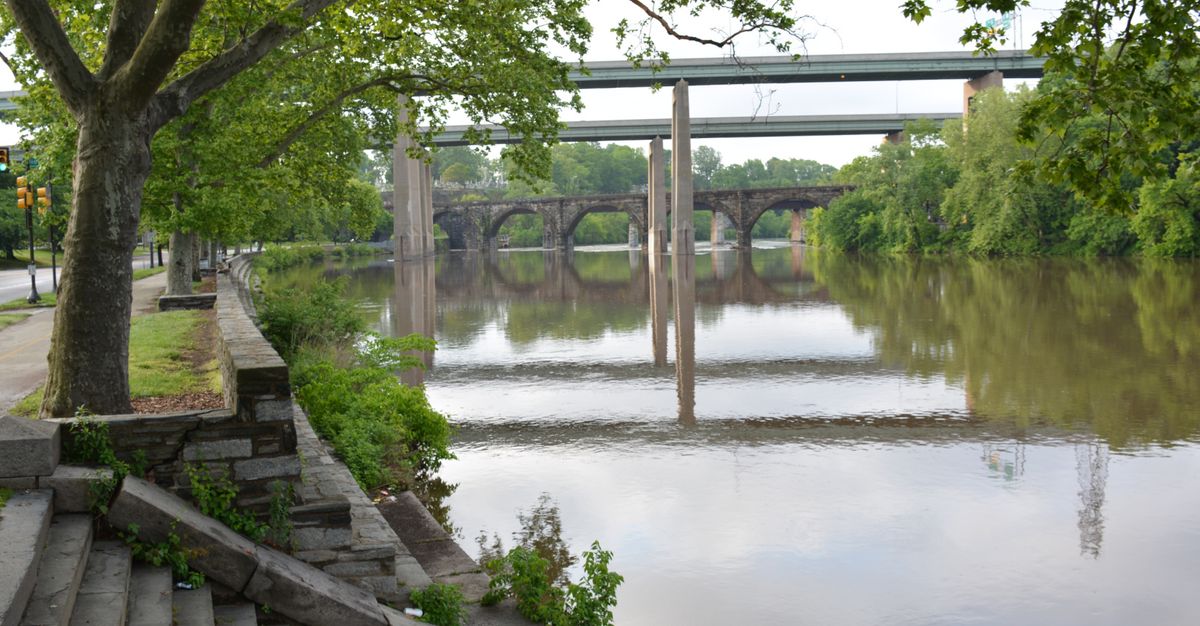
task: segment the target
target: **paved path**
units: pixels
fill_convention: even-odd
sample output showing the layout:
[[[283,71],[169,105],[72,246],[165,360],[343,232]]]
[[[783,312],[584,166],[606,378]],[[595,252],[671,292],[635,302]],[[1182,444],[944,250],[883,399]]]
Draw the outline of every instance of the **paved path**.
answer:
[[[8,302],[15,299],[27,297],[30,287],[30,280],[27,269],[11,269],[9,270],[0,270],[0,303]],[[52,291],[51,267],[38,267],[36,274],[39,293],[44,294]],[[145,254],[140,254],[133,259],[132,268],[137,269],[149,268],[149,256]],[[61,265],[62,259],[61,253],[58,257],[57,272],[61,275],[62,269]],[[167,256],[164,252],[164,261]]]
[[[0,330],[0,414],[6,414],[11,407],[43,383],[47,374],[47,359],[55,309],[51,308],[25,310],[32,314],[29,318]],[[165,272],[133,283],[133,314],[138,315],[155,310],[157,298],[165,288],[167,277]]]

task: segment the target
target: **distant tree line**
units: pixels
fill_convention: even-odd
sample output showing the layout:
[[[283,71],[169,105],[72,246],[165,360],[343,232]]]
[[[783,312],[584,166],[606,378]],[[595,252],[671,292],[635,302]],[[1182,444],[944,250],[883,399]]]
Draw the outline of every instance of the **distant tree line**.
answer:
[[[1045,162],[1073,149],[1072,134],[1085,132],[1076,128],[1061,134],[1049,130],[1027,142],[1019,139],[1023,109],[1038,96],[1036,90],[1022,89],[1014,93],[991,89],[975,98],[968,120],[950,120],[940,129],[927,122],[909,125],[903,143],[880,145],[873,155],[861,157],[842,168],[834,179],[858,187],[812,215],[809,232],[817,244],[844,250],[908,252],[960,252],[983,255],[1014,256],[1043,254],[1189,256],[1200,255],[1200,173],[1196,169],[1196,153],[1200,140],[1181,140],[1147,151],[1146,159],[1164,164],[1167,175],[1148,178],[1123,176],[1121,194],[1101,203],[1074,188],[1070,180],[1052,175],[1052,165]],[[1107,124],[1102,117],[1084,119],[1079,126],[1092,127]]]

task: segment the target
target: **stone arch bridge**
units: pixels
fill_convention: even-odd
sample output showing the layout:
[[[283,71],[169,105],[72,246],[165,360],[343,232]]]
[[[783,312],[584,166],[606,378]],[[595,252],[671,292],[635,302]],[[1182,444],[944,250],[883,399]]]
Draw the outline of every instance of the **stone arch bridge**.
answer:
[[[568,249],[572,247],[574,231],[585,216],[592,213],[619,212],[629,214],[631,243],[647,241],[647,197],[644,193],[603,195],[435,204],[433,212],[433,222],[440,225],[449,237],[451,249],[490,249],[495,247],[500,227],[513,215],[532,214],[541,216],[543,227],[543,247],[549,249]],[[752,227],[766,211],[792,211],[791,240],[805,242],[804,224],[810,209],[826,206],[835,198],[850,190],[852,186],[827,185],[737,190],[694,191],[695,211],[712,211],[715,236],[711,241],[722,241],[723,228],[731,224],[736,233],[736,247],[750,247]]]

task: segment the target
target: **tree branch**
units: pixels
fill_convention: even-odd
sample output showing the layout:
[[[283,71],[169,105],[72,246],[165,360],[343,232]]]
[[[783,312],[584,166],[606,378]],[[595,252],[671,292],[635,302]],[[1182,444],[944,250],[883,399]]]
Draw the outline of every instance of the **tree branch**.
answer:
[[[117,0],[110,18],[105,56],[102,66],[97,74],[97,78],[102,81],[107,79],[118,68],[124,65],[133,55],[144,35],[154,15],[155,5],[154,0]]]
[[[191,30],[206,0],[167,0],[155,14],[128,63],[119,70],[113,78],[119,92],[129,97],[127,104],[129,111],[142,111],[174,67],[178,59],[190,46]]]
[[[258,62],[283,42],[308,27],[307,20],[337,0],[295,0],[278,16],[270,20],[256,31],[233,46],[172,83],[155,96],[153,105],[154,109],[152,124],[157,128],[185,112],[194,100],[223,85],[239,73]],[[281,19],[283,14],[288,14],[287,19]]]
[[[278,161],[294,143],[300,139],[306,131],[316,124],[320,119],[338,110],[347,99],[377,87],[384,87],[398,93],[406,93],[412,96],[421,95],[435,87],[445,92],[466,93],[470,92],[471,86],[457,86],[420,74],[394,75],[383,76],[346,89],[335,95],[333,99],[314,111],[302,122],[287,132],[265,157],[258,163],[258,168],[266,168]],[[423,86],[419,88],[410,85],[413,80],[423,81]]]
[[[6,0],[7,5],[26,39],[39,60],[43,64],[67,106],[75,116],[79,116],[97,87],[97,83],[74,50],[65,32],[46,0]]]

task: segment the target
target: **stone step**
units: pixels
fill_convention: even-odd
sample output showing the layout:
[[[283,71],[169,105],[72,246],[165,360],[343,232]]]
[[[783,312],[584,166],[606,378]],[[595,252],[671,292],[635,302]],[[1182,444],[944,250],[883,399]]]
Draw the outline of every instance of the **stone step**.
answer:
[[[182,548],[194,552],[189,564],[207,577],[240,593],[243,597],[298,623],[310,625],[365,626],[386,626],[390,623],[372,594],[288,555],[263,546],[257,546],[213,519],[205,516],[173,494],[136,477],[126,477],[109,513],[110,522],[121,528],[133,522],[139,525],[141,539],[150,542],[165,541],[170,533],[178,537]]]
[[[56,515],[52,521],[45,549],[41,557],[36,585],[20,624],[24,626],[66,626],[69,622],[81,584],[93,537],[91,516],[86,515]]]
[[[213,610],[216,626],[257,626],[258,622],[254,605],[247,603],[242,604],[217,606]]]
[[[53,494],[48,490],[17,493],[12,495],[0,512],[0,624],[17,624],[24,612],[37,581],[42,552],[49,534],[53,509]]]
[[[126,626],[159,626],[171,624],[173,613],[173,582],[171,570],[166,567],[155,567],[140,562],[133,567],[129,610]]]
[[[0,478],[34,477],[51,475],[59,462],[61,436],[59,423],[5,415],[0,417]]]
[[[211,589],[206,585],[197,589],[191,590],[176,590],[173,596],[174,618],[173,626],[215,626]]]
[[[130,549],[117,541],[94,542],[85,568],[81,585],[69,624],[73,626],[117,626],[125,623],[132,565]]]

